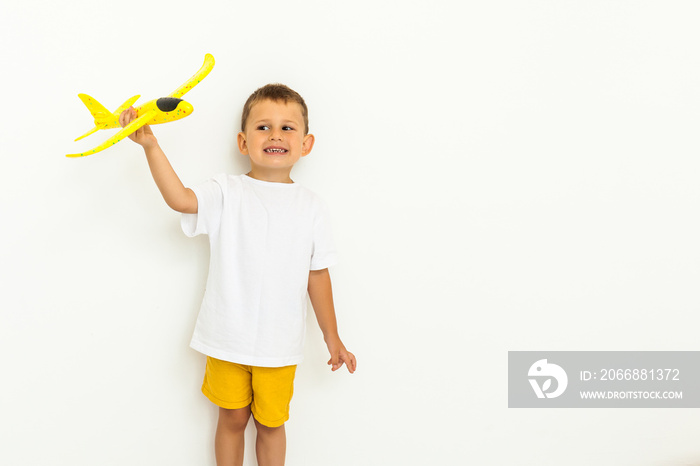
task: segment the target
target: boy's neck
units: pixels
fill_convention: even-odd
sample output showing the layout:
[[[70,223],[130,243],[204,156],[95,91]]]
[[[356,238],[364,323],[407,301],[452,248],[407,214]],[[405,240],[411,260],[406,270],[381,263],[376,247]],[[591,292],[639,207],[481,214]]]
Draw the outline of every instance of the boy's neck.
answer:
[[[269,182],[284,183],[294,183],[290,176],[291,170],[276,171],[270,170],[266,170],[253,167],[246,175],[252,178],[257,180]]]

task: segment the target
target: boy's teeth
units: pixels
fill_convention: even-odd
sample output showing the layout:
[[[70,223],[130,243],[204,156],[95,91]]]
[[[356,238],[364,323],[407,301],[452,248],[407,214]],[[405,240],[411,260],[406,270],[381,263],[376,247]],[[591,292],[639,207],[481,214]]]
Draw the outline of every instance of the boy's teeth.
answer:
[[[286,150],[282,149],[266,149],[266,152],[278,152],[276,153],[286,152]]]

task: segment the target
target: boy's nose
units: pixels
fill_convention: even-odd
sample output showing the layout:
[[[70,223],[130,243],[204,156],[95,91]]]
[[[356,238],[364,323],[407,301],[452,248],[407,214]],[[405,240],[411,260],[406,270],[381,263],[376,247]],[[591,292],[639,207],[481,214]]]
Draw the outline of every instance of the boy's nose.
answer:
[[[273,130],[270,134],[270,139],[273,140],[280,140],[282,139],[282,135],[281,131],[277,130]]]

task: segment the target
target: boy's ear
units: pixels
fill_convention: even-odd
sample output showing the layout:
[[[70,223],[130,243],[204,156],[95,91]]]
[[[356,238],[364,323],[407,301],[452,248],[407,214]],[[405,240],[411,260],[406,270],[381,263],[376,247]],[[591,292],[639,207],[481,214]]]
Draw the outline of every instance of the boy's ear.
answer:
[[[243,132],[239,132],[237,136],[237,140],[239,151],[240,151],[242,155],[248,155],[247,141],[246,140],[245,135]]]
[[[304,138],[302,148],[302,156],[304,156],[308,155],[311,151],[315,142],[315,138],[313,134],[307,134]]]

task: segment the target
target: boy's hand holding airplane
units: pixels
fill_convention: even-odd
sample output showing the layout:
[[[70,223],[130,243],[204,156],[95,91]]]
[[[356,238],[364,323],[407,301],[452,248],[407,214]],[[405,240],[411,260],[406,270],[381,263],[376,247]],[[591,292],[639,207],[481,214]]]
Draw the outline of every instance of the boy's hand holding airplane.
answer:
[[[145,148],[150,147],[157,144],[157,140],[154,135],[154,134],[149,125],[144,125],[128,136],[133,141]],[[137,112],[132,106],[122,112],[119,117],[119,124],[123,127],[127,126],[130,123],[137,118]]]

